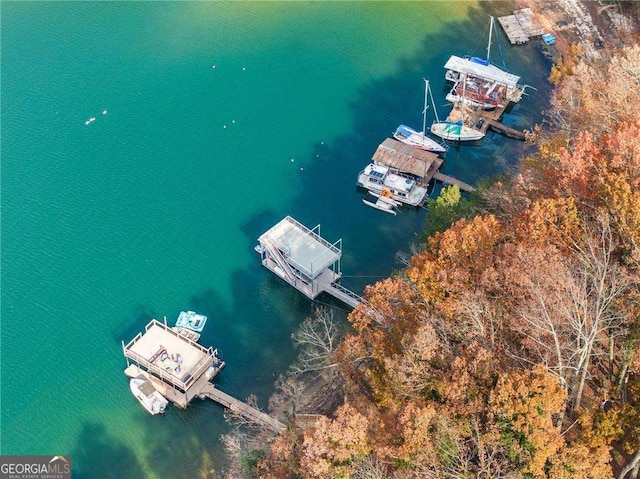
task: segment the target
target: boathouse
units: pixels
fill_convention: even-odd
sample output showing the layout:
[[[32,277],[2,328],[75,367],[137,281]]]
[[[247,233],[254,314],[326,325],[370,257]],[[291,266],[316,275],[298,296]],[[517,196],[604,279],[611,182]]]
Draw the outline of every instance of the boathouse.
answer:
[[[258,238],[259,243],[255,249],[261,256],[262,265],[274,273],[312,300],[325,291],[354,308],[363,300],[358,295],[341,286],[337,282],[341,277],[340,264],[342,239],[338,240],[334,243],[330,243],[320,236],[320,224],[310,229],[298,222],[290,216],[287,216]]]
[[[427,184],[442,164],[443,160],[435,153],[425,151],[403,143],[392,138],[387,138],[379,145],[372,158],[374,163],[385,165],[400,171],[411,174],[418,178],[420,183]]]

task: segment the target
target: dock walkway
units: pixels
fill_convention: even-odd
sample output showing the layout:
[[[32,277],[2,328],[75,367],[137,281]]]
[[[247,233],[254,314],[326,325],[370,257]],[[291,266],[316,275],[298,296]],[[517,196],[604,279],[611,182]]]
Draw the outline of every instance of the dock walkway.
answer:
[[[440,181],[445,184],[450,185],[456,185],[462,190],[468,192],[472,192],[476,189],[470,185],[459,180],[453,177],[443,174],[437,171],[433,176],[434,179]]]
[[[208,398],[256,423],[266,425],[279,434],[286,429],[286,426],[278,420],[255,408],[231,396],[217,388],[212,383],[207,382],[200,391],[199,397],[203,398]]]

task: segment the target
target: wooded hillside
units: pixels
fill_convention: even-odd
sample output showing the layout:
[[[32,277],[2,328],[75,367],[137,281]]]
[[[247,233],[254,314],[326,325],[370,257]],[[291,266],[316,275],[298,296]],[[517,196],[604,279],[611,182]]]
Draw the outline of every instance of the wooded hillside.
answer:
[[[332,370],[334,380],[343,385],[344,404],[305,428],[297,427],[295,409],[289,413],[291,428],[272,442],[265,452],[255,456],[252,473],[261,478],[564,478],[637,478],[640,458],[640,182],[640,47],[633,46],[589,60],[575,52],[553,71],[552,127],[535,130],[530,139],[536,152],[521,160],[518,172],[507,181],[498,182],[479,194],[477,205],[447,229],[431,236],[402,273],[366,288],[367,307],[360,306],[348,316],[354,332],[346,335],[338,347],[324,348],[315,365]]]

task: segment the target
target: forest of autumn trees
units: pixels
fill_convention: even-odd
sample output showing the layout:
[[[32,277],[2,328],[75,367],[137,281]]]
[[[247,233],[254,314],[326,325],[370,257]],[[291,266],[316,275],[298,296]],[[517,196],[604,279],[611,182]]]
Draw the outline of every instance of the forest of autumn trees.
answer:
[[[323,349],[315,368],[326,364],[343,386],[344,404],[305,428],[295,427],[295,410],[289,416],[291,427],[258,455],[251,473],[260,478],[448,479],[463,478],[543,478],[564,479],[637,478],[640,465],[640,98],[640,46],[631,46],[590,59],[574,51],[551,74],[555,84],[550,114],[552,126],[535,130],[530,139],[533,152],[521,160],[516,174],[481,191],[475,209],[443,231],[433,234],[401,273],[366,288],[367,306],[361,305],[348,316],[352,329],[335,348],[336,335],[329,329],[332,347]]]

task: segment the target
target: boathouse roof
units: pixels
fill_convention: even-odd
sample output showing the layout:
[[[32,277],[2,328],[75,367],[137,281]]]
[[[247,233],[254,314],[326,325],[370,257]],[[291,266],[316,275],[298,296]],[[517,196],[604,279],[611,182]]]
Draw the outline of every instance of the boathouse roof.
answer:
[[[385,165],[410,174],[423,178],[428,182],[443,161],[436,154],[415,148],[405,144],[392,138],[387,138],[383,143],[379,145],[372,158],[374,162]]]
[[[324,270],[330,267],[341,258],[341,250],[338,245],[341,240],[332,245],[319,235],[319,225],[312,229],[306,227],[288,215],[282,220],[258,238],[260,244],[270,243],[275,245],[281,252],[287,262],[308,277],[313,279],[320,275]]]
[[[513,88],[517,87],[520,77],[516,75],[506,72],[494,65],[490,64],[484,65],[485,64],[475,62],[470,59],[452,55],[443,68],[447,70],[452,70],[466,75],[470,75],[503,84],[509,88]]]

